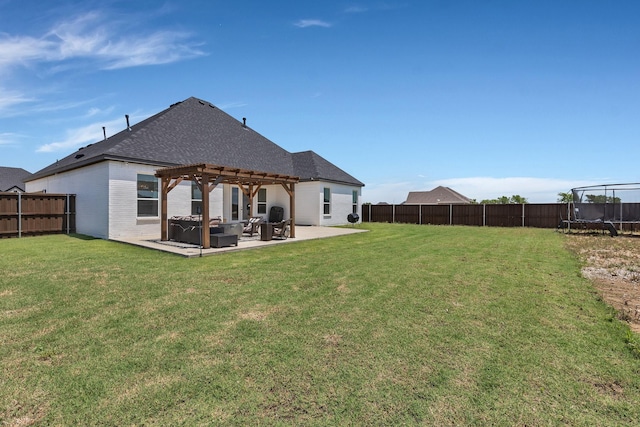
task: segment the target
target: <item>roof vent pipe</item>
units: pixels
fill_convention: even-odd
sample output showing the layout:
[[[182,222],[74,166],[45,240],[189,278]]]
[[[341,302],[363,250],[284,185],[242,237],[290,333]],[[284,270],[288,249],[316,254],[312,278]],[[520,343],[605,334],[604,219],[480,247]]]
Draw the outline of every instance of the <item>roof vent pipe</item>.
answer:
[[[247,128],[246,127],[246,118],[243,117],[243,127]]]
[[[102,127],[104,139],[106,142],[107,137],[106,139],[106,129],[104,126]]]
[[[129,121],[129,115],[127,115],[129,114],[125,115],[127,126],[127,130],[130,131],[131,131],[131,129]]]

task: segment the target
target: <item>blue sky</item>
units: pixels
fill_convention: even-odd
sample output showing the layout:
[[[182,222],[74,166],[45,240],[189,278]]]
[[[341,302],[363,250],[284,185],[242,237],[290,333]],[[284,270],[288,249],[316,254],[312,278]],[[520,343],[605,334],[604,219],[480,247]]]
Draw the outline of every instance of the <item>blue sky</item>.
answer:
[[[409,191],[428,190],[442,184],[476,200],[519,194],[532,202],[555,202],[557,193],[581,185],[640,181],[638,163],[640,151],[640,1],[560,0],[548,1],[480,0],[335,1],[143,1],[68,1],[0,0],[0,165],[36,171],[84,146],[102,139],[102,125],[110,136],[125,127],[125,113],[134,123],[192,95],[211,102],[289,151],[313,150],[365,183],[363,202],[403,203]]]

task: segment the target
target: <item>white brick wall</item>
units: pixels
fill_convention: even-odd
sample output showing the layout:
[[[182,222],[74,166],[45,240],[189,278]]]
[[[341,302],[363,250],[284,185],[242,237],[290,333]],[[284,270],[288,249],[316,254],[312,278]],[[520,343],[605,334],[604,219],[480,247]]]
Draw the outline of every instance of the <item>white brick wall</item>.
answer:
[[[76,194],[76,227],[78,233],[90,235],[95,237],[112,239],[129,237],[160,238],[161,229],[159,216],[154,218],[137,218],[137,177],[139,173],[153,175],[158,167],[139,164],[108,161],[26,183],[26,192],[35,192],[45,190],[49,193],[61,193]],[[302,225],[321,225],[326,226],[347,224],[347,215],[352,212],[352,190],[358,190],[358,214],[361,207],[361,188],[323,182],[305,182],[296,184],[296,223]],[[168,193],[168,216],[191,214],[191,181],[184,181]],[[231,219],[231,185],[218,185],[210,194],[210,216]],[[289,194],[279,185],[267,186],[267,216],[271,206],[282,206],[285,210],[284,217],[290,219]],[[326,186],[331,188],[331,215],[323,215],[323,190]],[[254,200],[253,212],[257,212],[257,196]]]
[[[296,223],[302,225],[314,225],[327,226],[348,224],[347,218],[348,214],[352,212],[352,190],[358,190],[358,213],[360,213],[361,201],[361,188],[319,181],[296,183]],[[331,213],[328,215],[324,215],[324,188],[327,187],[331,189]]]
[[[320,218],[322,213],[319,196],[321,193],[324,186],[318,182],[305,182],[296,184],[295,188],[296,210],[296,223],[300,225],[311,225],[318,226],[321,222]]]
[[[65,173],[51,176],[26,183],[26,192],[32,192],[45,191],[49,193],[76,194],[76,232],[100,238],[108,238],[108,218],[109,214],[108,201],[109,194],[108,183],[109,165],[103,162]]]
[[[158,210],[158,218],[137,217],[137,174],[144,174],[154,175],[157,167],[145,165],[117,162],[112,162],[111,168],[110,191],[110,229],[109,238],[137,237],[146,238],[160,238],[161,234],[160,215],[160,204]],[[169,218],[176,215],[191,215],[191,181],[183,181],[168,193],[167,213]],[[210,193],[210,217],[222,216],[222,189],[220,185]],[[159,183],[158,192],[162,192]]]

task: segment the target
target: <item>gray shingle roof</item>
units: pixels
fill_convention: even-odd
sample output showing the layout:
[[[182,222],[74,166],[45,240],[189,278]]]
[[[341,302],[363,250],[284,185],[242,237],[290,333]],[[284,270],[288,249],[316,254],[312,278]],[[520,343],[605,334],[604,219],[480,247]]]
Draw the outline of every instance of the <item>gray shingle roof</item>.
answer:
[[[21,168],[7,167],[0,167],[0,192],[7,191],[17,188],[24,192],[25,187],[24,181],[31,176],[31,173]]]
[[[293,175],[293,168],[290,154],[285,150],[209,103],[192,97],[184,101],[174,104],[167,109],[132,126],[130,131],[126,129],[107,139],[85,147],[34,174],[35,178],[41,177],[105,160],[120,160],[162,166],[171,166],[200,163],[207,163],[234,167]]]
[[[296,176],[303,176],[296,171],[296,164],[301,163],[305,173],[310,170],[310,177],[321,179],[351,183],[361,185],[357,180],[317,155],[312,156],[311,161],[293,161],[297,156],[290,153],[208,102],[191,97],[168,108],[116,134],[105,140],[91,144],[35,173],[33,179],[77,168],[105,160],[117,160],[156,165],[161,167],[205,163]]]
[[[306,181],[323,180],[360,186],[365,186],[363,183],[325,159],[312,151],[292,153],[294,168],[297,176],[299,176],[302,182]]]
[[[471,200],[465,196],[455,191],[448,187],[439,186],[430,191],[425,191],[409,192],[405,204],[458,204],[462,203],[466,204],[471,202]]]

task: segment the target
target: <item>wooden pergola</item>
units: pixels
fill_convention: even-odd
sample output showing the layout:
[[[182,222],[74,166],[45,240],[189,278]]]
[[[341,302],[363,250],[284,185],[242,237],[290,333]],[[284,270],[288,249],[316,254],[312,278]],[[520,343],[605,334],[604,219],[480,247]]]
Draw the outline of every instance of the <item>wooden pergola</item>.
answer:
[[[295,184],[299,181],[299,177],[237,168],[202,163],[165,168],[156,170],[155,176],[161,179],[161,240],[168,241],[168,228],[167,197],[169,192],[184,180],[195,181],[202,193],[202,244],[205,249],[210,248],[210,236],[209,193],[219,184],[224,183],[238,185],[243,193],[248,197],[250,207],[253,208],[253,199],[263,185],[269,185],[280,184],[289,195],[291,219],[290,237],[295,237]]]

